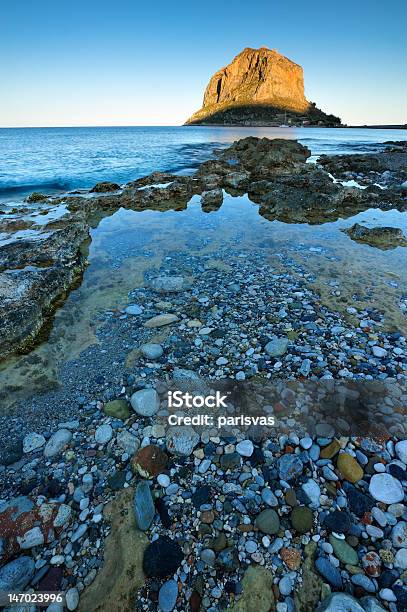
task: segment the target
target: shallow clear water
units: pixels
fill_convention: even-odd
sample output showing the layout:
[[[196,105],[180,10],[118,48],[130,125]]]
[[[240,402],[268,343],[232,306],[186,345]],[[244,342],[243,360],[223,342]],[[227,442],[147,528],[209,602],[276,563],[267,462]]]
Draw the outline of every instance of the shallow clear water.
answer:
[[[291,224],[268,220],[259,215],[258,206],[245,197],[225,196],[224,203],[218,211],[207,213],[202,211],[199,196],[193,197],[186,210],[161,212],[148,210],[139,212],[121,209],[103,219],[93,231],[89,252],[89,263],[80,287],[71,292],[63,306],[57,312],[48,338],[28,355],[11,359],[0,367],[0,388],[7,392],[0,401],[1,409],[7,409],[13,401],[30,397],[55,385],[59,377],[59,368],[63,363],[75,358],[86,348],[98,343],[97,330],[108,311],[119,313],[129,303],[128,292],[144,284],[145,275],[153,272],[163,266],[171,269],[182,260],[183,274],[188,273],[189,258],[200,258],[202,265],[226,270],[231,258],[244,257],[247,262],[257,252],[277,271],[287,271],[281,261],[288,258],[313,275],[311,286],[331,310],[345,312],[347,306],[372,307],[385,312],[385,326],[407,333],[407,319],[399,306],[407,285],[407,249],[401,247],[386,251],[354,242],[340,230],[357,222],[373,225],[384,224],[402,228],[407,234],[407,215],[394,211],[367,210],[353,217],[319,225]]]
[[[332,153],[362,152],[374,149],[375,144],[389,140],[407,140],[407,130],[300,128],[272,128],[176,127],[98,127],[94,128],[10,128],[0,129],[0,200],[18,201],[32,191],[52,193],[79,188],[91,187],[98,181],[106,180],[123,183],[158,170],[178,172],[188,172],[209,157],[214,147],[224,145],[249,135],[297,139],[310,148],[313,154]]]

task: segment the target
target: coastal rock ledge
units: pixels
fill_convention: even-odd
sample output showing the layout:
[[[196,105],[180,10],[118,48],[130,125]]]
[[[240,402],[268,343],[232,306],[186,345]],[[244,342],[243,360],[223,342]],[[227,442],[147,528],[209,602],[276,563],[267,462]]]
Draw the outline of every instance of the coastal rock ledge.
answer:
[[[332,126],[341,124],[341,120],[333,115],[326,114],[305,98],[303,71],[302,67],[276,51],[263,47],[259,49],[246,48],[234,58],[230,64],[216,72],[210,80],[204,95],[203,106],[187,120],[186,125],[263,125],[277,126],[286,121],[291,125],[321,125]]]

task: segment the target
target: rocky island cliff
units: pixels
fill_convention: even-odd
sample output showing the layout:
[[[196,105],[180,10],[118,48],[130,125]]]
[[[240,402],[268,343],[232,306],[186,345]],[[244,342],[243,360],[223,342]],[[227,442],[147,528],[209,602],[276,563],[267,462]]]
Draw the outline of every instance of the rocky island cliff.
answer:
[[[267,125],[276,126],[287,122],[293,125],[320,125],[333,126],[342,123],[338,117],[326,114],[306,99],[304,91],[304,80],[302,67],[276,51],[263,47],[259,49],[246,48],[234,58],[229,65],[217,71],[211,78],[204,94],[203,106],[187,120],[186,125]]]

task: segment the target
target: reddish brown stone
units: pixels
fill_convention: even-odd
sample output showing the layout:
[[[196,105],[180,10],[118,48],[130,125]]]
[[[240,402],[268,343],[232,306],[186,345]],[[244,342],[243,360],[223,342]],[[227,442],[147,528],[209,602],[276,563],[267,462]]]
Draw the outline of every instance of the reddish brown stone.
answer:
[[[301,563],[301,554],[298,549],[292,548],[282,548],[280,555],[284,562],[290,570],[297,570]]]
[[[375,551],[370,551],[363,556],[362,561],[362,566],[366,574],[370,577],[376,578],[376,577],[380,576],[381,572],[381,565],[382,565],[380,557]]]
[[[45,543],[52,541],[54,532],[53,529],[53,522],[58,510],[58,504],[44,504],[38,507],[31,498],[25,496],[21,496],[11,500],[3,505],[0,515],[0,539],[5,540],[4,549],[2,558],[2,562],[6,561],[19,552],[20,548],[17,538],[24,536],[24,534],[35,527],[40,527],[43,534]]]
[[[165,452],[161,450],[161,448],[155,445],[149,445],[138,450],[133,458],[131,463],[133,471],[138,473],[145,478],[151,478],[155,477],[161,473],[166,469],[168,458]]]
[[[201,605],[201,597],[197,591],[193,591],[190,598],[189,602],[190,606],[190,612],[199,612]]]

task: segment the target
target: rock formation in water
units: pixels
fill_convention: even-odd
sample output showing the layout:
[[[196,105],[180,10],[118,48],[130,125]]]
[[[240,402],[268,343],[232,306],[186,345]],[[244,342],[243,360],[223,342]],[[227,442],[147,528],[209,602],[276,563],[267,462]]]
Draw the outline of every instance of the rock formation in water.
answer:
[[[279,125],[287,122],[293,125],[321,124],[330,126],[340,124],[340,119],[332,115],[327,115],[306,99],[304,92],[303,68],[274,50],[263,47],[259,49],[246,48],[234,58],[230,64],[216,72],[210,80],[205,92],[202,108],[189,118],[185,125]]]

